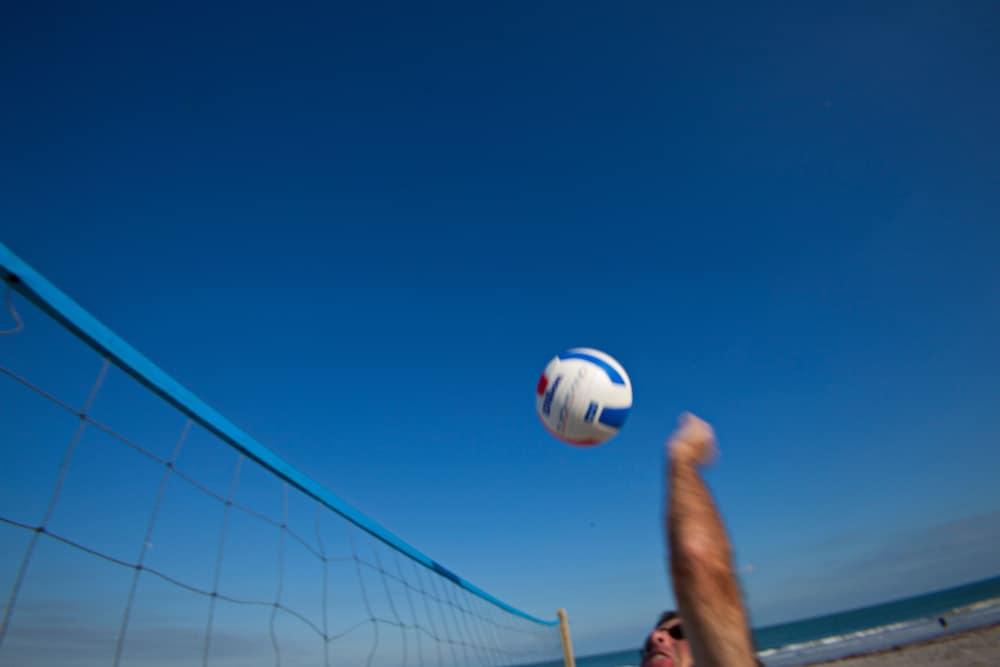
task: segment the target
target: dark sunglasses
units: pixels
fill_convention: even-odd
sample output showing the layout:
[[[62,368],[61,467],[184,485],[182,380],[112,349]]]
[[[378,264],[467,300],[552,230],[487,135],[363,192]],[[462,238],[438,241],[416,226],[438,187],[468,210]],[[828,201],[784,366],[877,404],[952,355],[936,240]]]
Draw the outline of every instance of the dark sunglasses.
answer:
[[[666,628],[656,628],[658,629],[662,629],[667,632],[672,639],[677,640],[682,640],[685,638],[682,624],[678,623]],[[648,643],[640,651],[640,655],[643,656],[650,652],[649,645]]]

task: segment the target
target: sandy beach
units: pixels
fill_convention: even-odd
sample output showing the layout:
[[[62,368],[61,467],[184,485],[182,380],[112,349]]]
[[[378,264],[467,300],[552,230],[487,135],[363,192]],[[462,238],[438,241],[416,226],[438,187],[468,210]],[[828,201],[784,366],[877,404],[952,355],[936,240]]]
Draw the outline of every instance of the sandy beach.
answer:
[[[990,666],[1000,665],[1000,625],[995,625],[988,628],[984,628],[933,640],[911,644],[892,649],[871,654],[815,664],[820,665],[836,665],[836,667],[884,667],[925,666],[929,667]]]

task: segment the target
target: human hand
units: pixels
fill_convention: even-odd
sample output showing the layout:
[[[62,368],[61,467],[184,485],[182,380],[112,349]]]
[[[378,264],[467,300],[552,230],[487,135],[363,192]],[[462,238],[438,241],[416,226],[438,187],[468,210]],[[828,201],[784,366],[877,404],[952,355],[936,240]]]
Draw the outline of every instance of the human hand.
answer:
[[[710,424],[690,413],[686,412],[681,415],[678,427],[668,440],[668,455],[673,462],[690,464],[702,466],[711,464],[717,456],[718,452],[714,432]]]

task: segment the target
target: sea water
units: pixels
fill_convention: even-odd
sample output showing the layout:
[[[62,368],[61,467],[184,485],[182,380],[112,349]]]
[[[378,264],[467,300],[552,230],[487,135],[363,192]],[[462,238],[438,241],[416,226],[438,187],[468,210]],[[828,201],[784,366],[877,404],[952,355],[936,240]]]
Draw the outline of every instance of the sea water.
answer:
[[[893,648],[907,643],[940,637],[959,632],[1000,623],[1000,576],[988,580],[868,607],[756,629],[754,635],[759,657],[767,667],[791,667]],[[640,661],[638,648],[645,638],[637,637],[635,649],[576,658],[577,667],[635,667]]]
[[[760,657],[768,667],[787,667],[841,658],[846,656],[888,649],[908,643],[940,637],[1000,622],[1000,576],[971,584],[858,609],[759,629],[753,632]]]

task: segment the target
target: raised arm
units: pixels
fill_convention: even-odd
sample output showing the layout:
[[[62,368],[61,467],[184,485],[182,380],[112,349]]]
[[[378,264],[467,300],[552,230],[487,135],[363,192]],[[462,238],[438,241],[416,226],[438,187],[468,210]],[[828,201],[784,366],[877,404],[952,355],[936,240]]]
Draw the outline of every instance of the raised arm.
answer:
[[[670,569],[679,610],[697,667],[753,667],[757,664],[739,586],[733,570],[730,546],[722,521],[711,496],[696,468],[711,462],[715,455],[714,433],[707,423],[690,414],[684,414],[678,429],[668,442],[669,490],[667,530],[670,555]]]

